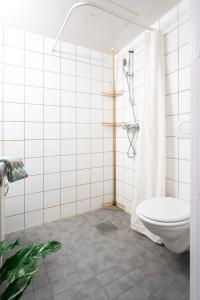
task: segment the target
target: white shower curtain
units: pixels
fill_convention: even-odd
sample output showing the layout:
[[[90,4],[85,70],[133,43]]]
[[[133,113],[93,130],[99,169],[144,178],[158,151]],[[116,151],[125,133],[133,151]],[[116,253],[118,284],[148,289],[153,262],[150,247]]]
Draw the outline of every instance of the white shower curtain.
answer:
[[[166,157],[165,142],[165,88],[164,65],[164,45],[163,36],[158,32],[154,31],[145,33],[145,42],[144,89],[144,114],[140,124],[140,137],[137,148],[136,167],[136,173],[134,185],[135,186],[131,220],[131,227],[135,230],[147,236],[155,242],[160,243],[159,237],[155,236],[147,229],[144,226],[137,216],[135,212],[137,205],[146,200],[153,197],[165,196]]]

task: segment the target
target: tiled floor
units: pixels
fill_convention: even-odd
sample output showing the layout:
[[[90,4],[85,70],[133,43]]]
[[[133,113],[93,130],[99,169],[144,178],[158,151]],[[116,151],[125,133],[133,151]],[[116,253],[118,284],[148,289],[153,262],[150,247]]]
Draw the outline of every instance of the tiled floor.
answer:
[[[189,254],[176,255],[171,253],[164,247],[154,244],[148,239],[136,233],[130,229],[130,216],[119,209],[103,209],[93,212],[37,227],[13,234],[10,234],[6,239],[10,241],[19,236],[23,245],[35,242],[42,242],[50,240],[58,240],[63,243],[62,250],[43,261],[35,278],[24,294],[22,299],[35,300],[107,300],[111,299],[122,300],[184,300],[189,299]],[[95,225],[109,221],[118,229],[110,230],[99,230]]]

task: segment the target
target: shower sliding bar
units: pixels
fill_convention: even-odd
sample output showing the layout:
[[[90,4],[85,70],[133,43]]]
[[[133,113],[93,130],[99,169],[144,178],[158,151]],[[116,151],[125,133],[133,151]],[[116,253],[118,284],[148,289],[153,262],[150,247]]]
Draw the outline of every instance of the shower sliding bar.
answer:
[[[59,40],[60,40],[64,29],[73,11],[75,10],[79,7],[85,6],[89,6],[94,7],[112,15],[130,23],[131,23],[146,30],[154,31],[153,30],[153,29],[144,25],[138,23],[124,17],[110,10],[95,3],[87,1],[82,1],[73,5],[69,10],[62,26],[56,38],[56,40],[53,46],[52,51],[56,51],[55,48]]]

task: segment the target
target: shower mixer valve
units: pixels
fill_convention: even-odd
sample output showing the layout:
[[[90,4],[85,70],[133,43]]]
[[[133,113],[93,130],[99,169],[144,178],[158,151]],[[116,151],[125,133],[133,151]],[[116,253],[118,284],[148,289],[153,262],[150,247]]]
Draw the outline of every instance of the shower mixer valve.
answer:
[[[129,130],[134,129],[139,130],[140,128],[139,123],[133,123],[135,124],[129,123],[122,123],[121,126],[123,129]]]

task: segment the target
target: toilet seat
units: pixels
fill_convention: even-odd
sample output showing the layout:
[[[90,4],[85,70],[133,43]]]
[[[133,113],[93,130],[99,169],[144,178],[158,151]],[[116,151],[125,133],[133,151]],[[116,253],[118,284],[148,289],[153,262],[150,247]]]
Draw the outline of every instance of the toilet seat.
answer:
[[[189,202],[175,198],[169,197],[159,197],[155,198],[151,198],[143,202],[139,205],[138,206],[136,210],[136,214],[143,220],[152,224],[157,224],[161,226],[178,226],[186,224],[190,222],[190,206]]]

